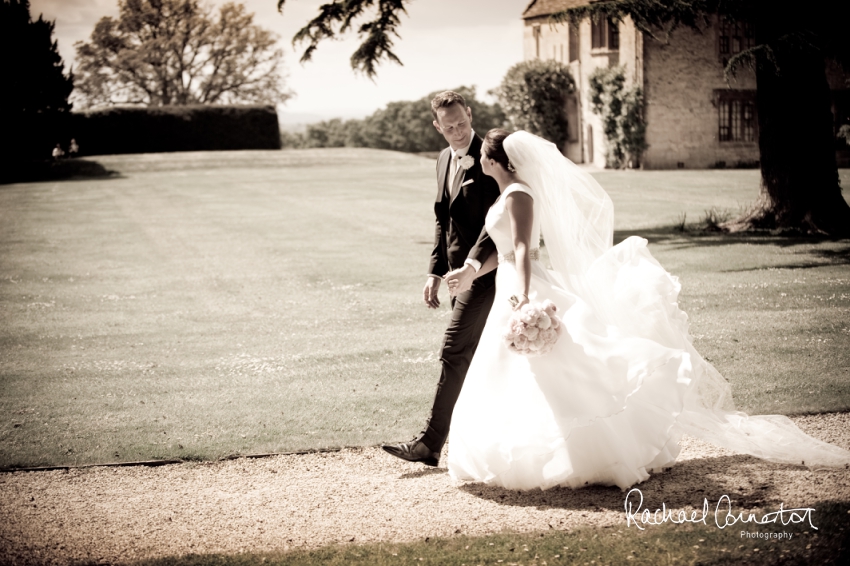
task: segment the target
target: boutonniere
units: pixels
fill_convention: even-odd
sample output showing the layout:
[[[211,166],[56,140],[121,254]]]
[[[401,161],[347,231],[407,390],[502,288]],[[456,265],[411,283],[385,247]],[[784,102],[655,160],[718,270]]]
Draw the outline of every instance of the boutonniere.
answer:
[[[459,164],[461,168],[465,171],[469,169],[473,166],[475,162],[474,158],[470,155],[465,155],[459,160]]]

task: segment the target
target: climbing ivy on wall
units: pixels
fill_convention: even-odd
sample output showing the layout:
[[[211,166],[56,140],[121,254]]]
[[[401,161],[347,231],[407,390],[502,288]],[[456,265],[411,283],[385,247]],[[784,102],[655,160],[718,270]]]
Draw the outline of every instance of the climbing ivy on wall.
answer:
[[[626,85],[625,69],[621,66],[599,68],[592,73],[589,79],[589,94],[593,112],[601,117],[606,141],[606,168],[636,168],[640,166],[641,155],[647,147],[645,136],[646,126],[644,118],[643,93],[639,86]]]

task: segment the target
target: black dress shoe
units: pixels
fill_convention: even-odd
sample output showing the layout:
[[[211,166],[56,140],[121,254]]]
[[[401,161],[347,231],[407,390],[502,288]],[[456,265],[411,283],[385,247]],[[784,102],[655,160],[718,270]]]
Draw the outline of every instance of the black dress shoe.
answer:
[[[418,440],[414,440],[409,442],[393,445],[383,445],[382,449],[392,455],[405,460],[413,462],[420,462],[426,465],[434,467],[438,466],[440,454],[432,451],[422,442]]]

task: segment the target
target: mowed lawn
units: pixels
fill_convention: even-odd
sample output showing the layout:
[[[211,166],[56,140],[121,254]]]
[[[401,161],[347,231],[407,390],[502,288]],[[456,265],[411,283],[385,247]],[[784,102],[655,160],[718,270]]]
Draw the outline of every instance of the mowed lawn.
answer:
[[[212,459],[229,455],[288,451],[406,440],[423,426],[439,373],[438,352],[449,309],[427,310],[420,298],[433,237],[434,161],[422,157],[367,149],[337,149],[108,156],[96,160],[121,174],[116,178],[0,186],[0,467],[73,464],[165,458]],[[762,236],[731,237],[673,230],[683,212],[690,223],[712,207],[736,210],[756,198],[758,171],[601,172],[594,174],[615,199],[618,240],[633,233],[649,238],[654,256],[682,281],[681,306],[689,313],[695,344],[731,382],[739,408],[752,412],[795,413],[850,409],[850,243]],[[843,171],[843,186],[850,186],[850,173]]]

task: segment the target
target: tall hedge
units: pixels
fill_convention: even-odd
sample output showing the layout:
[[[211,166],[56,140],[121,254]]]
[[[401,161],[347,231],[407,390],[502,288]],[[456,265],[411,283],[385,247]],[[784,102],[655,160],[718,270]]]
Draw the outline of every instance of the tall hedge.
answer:
[[[511,67],[507,72],[496,92],[502,109],[513,128],[525,130],[555,143],[562,151],[569,138],[566,109],[567,96],[575,91],[575,82],[571,75],[567,66],[554,60],[539,60],[535,59],[519,63]]]
[[[273,106],[199,106],[117,107],[73,114],[65,132],[67,137],[76,139],[82,155],[218,150],[259,149],[280,149],[281,145],[277,113]]]

